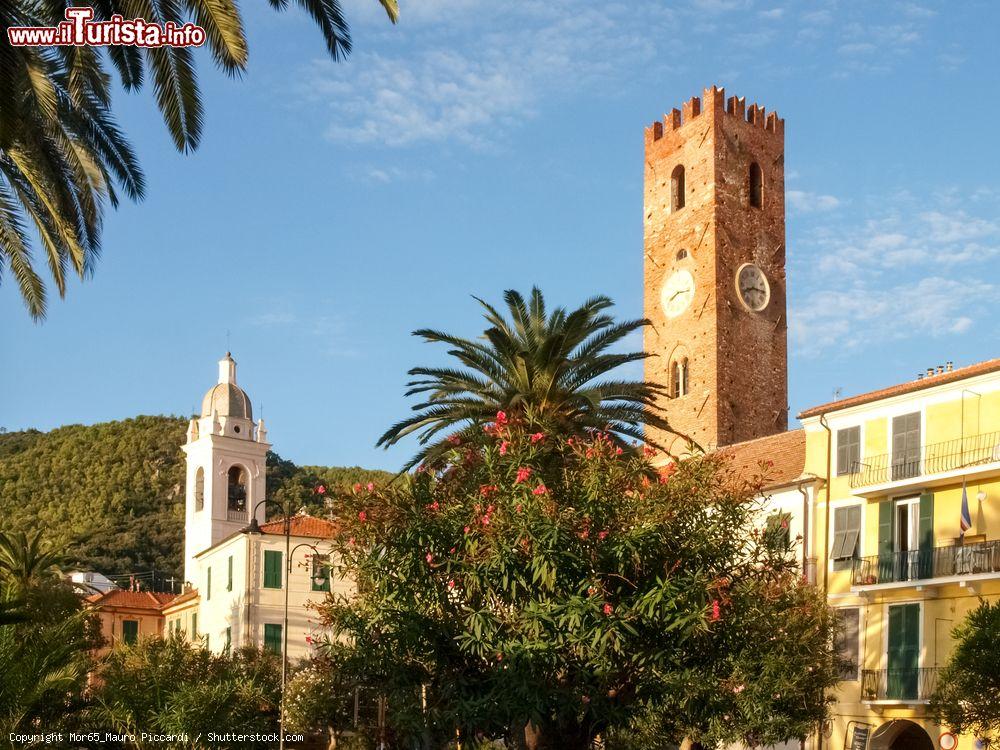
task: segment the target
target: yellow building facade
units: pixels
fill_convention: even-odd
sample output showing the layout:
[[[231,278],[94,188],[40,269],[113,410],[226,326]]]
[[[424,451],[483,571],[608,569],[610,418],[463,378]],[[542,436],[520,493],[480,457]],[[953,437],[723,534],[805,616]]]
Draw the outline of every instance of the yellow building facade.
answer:
[[[928,699],[953,648],[952,631],[980,601],[1000,599],[1000,359],[960,369],[940,367],[910,382],[806,410],[799,415],[806,433],[806,472],[824,479],[813,512],[815,550],[822,551],[817,578],[844,625],[836,647],[850,663],[843,671],[830,724],[819,741],[824,748],[868,750],[978,750],[977,737],[951,735],[949,728],[936,725],[928,710]],[[963,525],[963,493],[969,510]]]

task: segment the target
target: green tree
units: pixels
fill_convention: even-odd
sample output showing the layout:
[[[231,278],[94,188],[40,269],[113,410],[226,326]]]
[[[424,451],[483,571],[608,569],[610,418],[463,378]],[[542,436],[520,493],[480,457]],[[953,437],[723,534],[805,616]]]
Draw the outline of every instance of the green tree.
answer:
[[[736,477],[721,456],[698,457],[657,470],[642,449],[621,446],[604,432],[565,437],[547,432],[541,424],[500,414],[433,464],[384,489],[360,490],[342,502],[342,532],[335,544],[346,568],[356,574],[360,589],[354,599],[330,597],[319,609],[334,642],[352,644],[358,680],[385,691],[396,738],[447,741],[460,726],[466,735],[509,736],[521,747],[583,749],[599,734],[624,733],[644,715],[673,744],[688,736],[710,742],[739,739],[753,745],[805,736],[827,713],[824,690],[836,683],[836,662],[830,647],[830,616],[822,598],[803,583],[784,537],[761,533],[761,481]],[[759,664],[754,648],[766,646],[767,661]],[[656,705],[670,706],[669,716],[653,712]]]
[[[177,149],[184,152],[196,149],[201,139],[203,106],[190,48],[109,46],[106,56],[91,47],[16,47],[0,42],[0,186],[0,281],[5,271],[13,275],[30,315],[37,320],[45,316],[46,288],[33,264],[28,225],[39,236],[58,294],[64,296],[69,268],[83,279],[92,272],[101,246],[101,228],[105,205],[118,206],[118,188],[135,201],[144,195],[144,179],[134,152],[114,121],[110,67],[116,71],[126,92],[141,89],[148,73],[161,114]],[[232,77],[245,71],[249,54],[242,16],[235,0],[98,0],[93,3],[96,22],[118,15],[181,26],[190,18],[205,29],[208,45],[216,64]],[[352,50],[349,28],[339,3],[334,0],[298,0],[297,4],[312,17],[321,30],[329,54],[338,61]],[[15,0],[0,4],[0,29],[16,26],[55,26],[65,20],[64,11],[69,3]],[[398,16],[398,0],[378,0],[394,23]],[[275,10],[288,8],[289,0],[269,0]]]
[[[266,733],[276,731],[280,698],[280,665],[276,656],[251,648],[240,649],[231,654],[216,655],[175,636],[167,639],[141,638],[135,645],[117,644],[97,670],[97,685],[87,719],[94,725],[114,732],[188,734],[190,741],[176,745],[185,748],[199,748],[197,736],[208,732],[225,733]],[[267,743],[249,744],[233,740],[219,743],[219,747],[263,746]],[[136,741],[137,750],[158,747],[162,743]]]
[[[534,287],[528,301],[514,289],[504,292],[509,320],[491,305],[477,297],[489,327],[483,332],[484,341],[469,340],[430,329],[418,329],[413,335],[452,347],[449,353],[465,367],[415,367],[408,372],[419,379],[411,380],[406,395],[426,394],[423,401],[412,407],[416,414],[395,424],[377,440],[385,448],[416,432],[422,448],[403,469],[408,470],[424,460],[434,460],[448,451],[451,441],[468,438],[500,410],[512,416],[526,416],[552,432],[565,435],[582,434],[591,429],[606,430],[619,445],[627,438],[643,439],[642,425],[670,429],[665,420],[652,409],[657,398],[665,394],[658,384],[606,378],[614,369],[650,357],[646,352],[615,352],[615,346],[650,322],[646,319],[617,321],[606,312],[614,304],[608,297],[596,296],[569,313],[561,307],[548,312],[542,292]]]
[[[344,657],[350,658],[351,649],[343,644],[328,644],[326,656],[315,658],[302,665],[288,682],[286,689],[286,724],[289,731],[311,734],[322,733],[328,737],[330,750],[338,748],[345,732],[354,727],[355,713],[355,693],[363,687],[357,682],[356,677],[344,662]],[[370,734],[374,734],[373,727],[368,727]]]
[[[954,645],[951,656],[939,675],[936,688],[932,696],[930,705],[938,723],[948,726],[961,733],[970,732],[977,736],[989,736],[1000,730],[1000,650],[996,647],[1000,639],[1000,602],[983,601],[953,631]]]

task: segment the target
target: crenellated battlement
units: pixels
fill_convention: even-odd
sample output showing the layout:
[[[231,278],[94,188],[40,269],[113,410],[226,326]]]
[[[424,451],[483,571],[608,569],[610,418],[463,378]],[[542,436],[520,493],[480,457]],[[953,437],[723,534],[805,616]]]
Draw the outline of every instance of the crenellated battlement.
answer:
[[[696,96],[683,103],[681,109],[674,108],[659,121],[646,128],[646,142],[659,140],[666,133],[672,132],[697,119],[705,112],[711,112],[716,116],[730,116],[771,133],[783,135],[784,129],[784,120],[778,117],[776,112],[767,113],[764,108],[755,103],[748,106],[744,97],[730,96],[727,100],[724,88],[713,87],[704,90],[702,99]]]

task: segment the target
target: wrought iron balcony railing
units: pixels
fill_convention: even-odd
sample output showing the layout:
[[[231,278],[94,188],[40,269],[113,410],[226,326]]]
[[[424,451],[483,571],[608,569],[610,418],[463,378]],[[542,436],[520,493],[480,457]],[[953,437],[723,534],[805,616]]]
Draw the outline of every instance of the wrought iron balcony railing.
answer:
[[[862,671],[862,697],[864,701],[927,701],[936,687],[938,668],[914,668],[912,669],[883,669]]]
[[[922,445],[919,450],[902,453],[889,453],[865,457],[851,466],[850,484],[853,489],[917,477],[930,475],[961,468],[1000,461],[1000,431],[962,437],[947,441]]]
[[[900,582],[991,573],[1000,574],[1000,541],[992,541],[938,547],[922,551],[916,550],[864,557],[854,561],[852,580],[854,586],[868,586]]]

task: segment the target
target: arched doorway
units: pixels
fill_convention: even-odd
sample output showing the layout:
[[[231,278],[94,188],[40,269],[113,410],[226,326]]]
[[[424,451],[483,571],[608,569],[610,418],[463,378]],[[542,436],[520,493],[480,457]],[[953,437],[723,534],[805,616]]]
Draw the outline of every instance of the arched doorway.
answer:
[[[935,750],[934,743],[924,728],[912,721],[897,719],[885,723],[878,727],[872,735],[869,745],[869,750]]]

